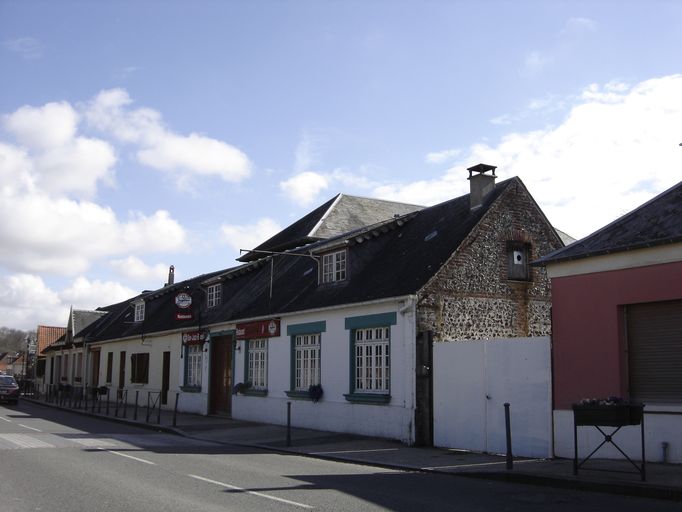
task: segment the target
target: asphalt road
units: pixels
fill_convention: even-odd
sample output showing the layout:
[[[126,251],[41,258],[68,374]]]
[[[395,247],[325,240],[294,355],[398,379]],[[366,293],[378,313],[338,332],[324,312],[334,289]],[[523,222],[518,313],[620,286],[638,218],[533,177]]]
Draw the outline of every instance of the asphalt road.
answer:
[[[59,512],[130,511],[141,512],[326,510],[341,511],[548,511],[650,511],[681,510],[676,503],[539,487],[473,480],[455,476],[396,471],[200,441],[79,415],[23,402],[17,407],[0,406],[0,510],[4,512]]]

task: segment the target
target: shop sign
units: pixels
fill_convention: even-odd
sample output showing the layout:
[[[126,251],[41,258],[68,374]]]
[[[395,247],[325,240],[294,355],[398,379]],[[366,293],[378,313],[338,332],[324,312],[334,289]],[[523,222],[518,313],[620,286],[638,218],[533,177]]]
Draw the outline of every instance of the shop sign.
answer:
[[[204,330],[199,330],[197,331],[191,331],[182,333],[182,343],[186,345],[188,344],[191,345],[204,343],[207,340],[208,332]]]
[[[179,292],[175,297],[175,303],[177,307],[181,309],[185,309],[189,308],[192,304],[192,296],[185,292]]]
[[[280,319],[271,319],[269,320],[265,320],[247,323],[239,324],[236,325],[236,339],[242,339],[240,340],[273,337],[278,337],[280,334]]]
[[[191,311],[187,312],[176,312],[175,315],[175,319],[180,321],[189,320],[193,320],[193,315]]]

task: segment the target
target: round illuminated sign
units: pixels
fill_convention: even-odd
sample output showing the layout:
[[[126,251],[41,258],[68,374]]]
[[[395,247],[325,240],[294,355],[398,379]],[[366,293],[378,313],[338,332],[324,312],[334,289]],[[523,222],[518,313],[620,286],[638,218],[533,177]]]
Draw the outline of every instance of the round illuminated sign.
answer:
[[[189,308],[192,304],[192,298],[187,292],[182,292],[175,296],[175,302],[176,306],[182,309]]]

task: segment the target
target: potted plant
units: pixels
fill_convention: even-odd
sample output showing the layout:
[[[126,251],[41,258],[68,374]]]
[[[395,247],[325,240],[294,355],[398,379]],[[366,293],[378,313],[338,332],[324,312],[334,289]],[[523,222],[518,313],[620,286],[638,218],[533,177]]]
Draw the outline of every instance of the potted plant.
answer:
[[[609,397],[602,399],[583,399],[578,403],[573,405],[574,417],[577,425],[612,426],[616,427],[630,425],[637,425],[641,423],[643,412],[643,405],[630,403],[619,397]]]
[[[323,390],[320,384],[314,384],[316,385],[311,385],[308,390],[309,397],[311,398],[313,402],[318,402],[321,398],[323,395]]]
[[[237,383],[234,387],[234,393],[237,394],[243,394],[251,388],[251,383],[249,382],[239,382],[241,383]]]

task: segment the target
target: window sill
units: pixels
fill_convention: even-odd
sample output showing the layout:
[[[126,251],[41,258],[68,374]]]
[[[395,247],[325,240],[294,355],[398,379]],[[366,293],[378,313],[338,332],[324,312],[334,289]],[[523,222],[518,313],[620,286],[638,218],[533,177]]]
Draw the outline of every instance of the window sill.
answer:
[[[303,400],[312,401],[312,399],[308,391],[304,391],[295,390],[291,391],[285,391],[286,395],[290,398],[298,400]]]
[[[263,397],[267,396],[268,391],[266,390],[268,389],[249,389],[242,392],[241,393],[242,395],[247,396]]]
[[[344,396],[346,400],[352,403],[364,404],[381,405],[385,405],[389,403],[392,397],[388,394],[359,393],[351,393],[349,394],[345,394]]]
[[[186,393],[201,393],[201,387],[187,386],[181,386],[181,390]]]

